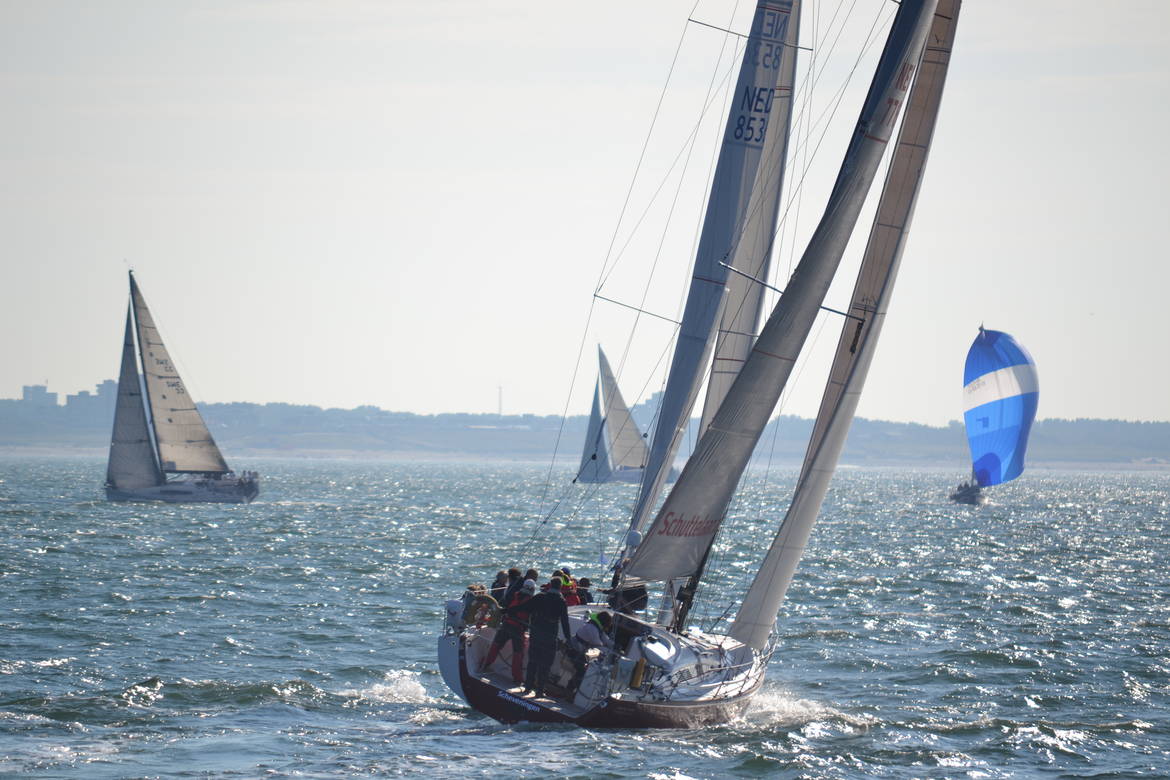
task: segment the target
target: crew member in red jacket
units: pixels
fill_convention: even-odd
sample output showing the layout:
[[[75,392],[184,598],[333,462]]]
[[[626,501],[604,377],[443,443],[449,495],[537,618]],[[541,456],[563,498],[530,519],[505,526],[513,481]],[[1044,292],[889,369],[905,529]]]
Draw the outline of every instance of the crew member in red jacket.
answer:
[[[532,580],[526,580],[521,587],[514,595],[504,611],[501,624],[495,635],[487,656],[480,670],[480,674],[484,673],[495,660],[502,647],[510,641],[512,642],[512,659],[511,663],[513,684],[519,685],[523,681],[522,668],[523,659],[527,644],[525,636],[529,618],[528,612],[523,605],[532,598],[536,591],[536,583]]]

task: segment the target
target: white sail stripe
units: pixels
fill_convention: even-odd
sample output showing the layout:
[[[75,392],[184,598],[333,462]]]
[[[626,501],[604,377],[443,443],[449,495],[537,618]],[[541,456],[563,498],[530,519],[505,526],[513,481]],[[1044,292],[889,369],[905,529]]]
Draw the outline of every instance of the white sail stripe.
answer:
[[[964,399],[963,411],[966,412],[983,405],[1025,394],[1038,392],[1038,377],[1035,366],[1031,364],[1019,364],[982,375],[964,387],[963,391]]]

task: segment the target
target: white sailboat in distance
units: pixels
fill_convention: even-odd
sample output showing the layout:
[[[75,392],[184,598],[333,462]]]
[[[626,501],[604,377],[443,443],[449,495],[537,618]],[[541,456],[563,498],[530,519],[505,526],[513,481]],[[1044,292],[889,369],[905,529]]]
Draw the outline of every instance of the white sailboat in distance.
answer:
[[[139,501],[248,503],[258,495],[259,474],[247,472],[237,475],[229,468],[172,361],[134,277],[130,271],[130,299],[125,326],[115,414],[105,486],[108,501]],[[137,367],[141,360],[141,378]]]

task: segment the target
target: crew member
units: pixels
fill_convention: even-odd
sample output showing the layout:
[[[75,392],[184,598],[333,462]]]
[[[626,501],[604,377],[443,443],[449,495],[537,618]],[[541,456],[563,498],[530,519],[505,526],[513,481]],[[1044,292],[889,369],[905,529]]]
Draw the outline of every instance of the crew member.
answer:
[[[537,594],[526,604],[529,614],[530,641],[528,665],[525,678],[525,693],[533,692],[538,696],[544,696],[549,673],[556,654],[557,647],[558,627],[563,631],[566,642],[572,642],[566,604],[560,591],[562,584],[560,578],[554,578],[548,583],[547,590]]]

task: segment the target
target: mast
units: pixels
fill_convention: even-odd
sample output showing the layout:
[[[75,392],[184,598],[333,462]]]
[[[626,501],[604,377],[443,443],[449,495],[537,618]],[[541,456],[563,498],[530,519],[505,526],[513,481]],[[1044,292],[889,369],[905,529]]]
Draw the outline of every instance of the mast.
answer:
[[[145,385],[161,470],[167,473],[227,473],[229,469],[175,367],[164,344],[135,279],[131,271],[130,285]]]
[[[846,320],[793,499],[772,545],[745,597],[729,635],[759,651],[766,647],[776,616],[817,516],[846,439],[876,347],[894,287],[932,139],[950,59],[961,0],[940,0],[915,81],[848,312],[861,320]]]
[[[124,490],[138,489],[163,484],[164,479],[158,465],[148,425],[136,362],[131,310],[128,306],[125,328],[113,428],[109,453],[106,482],[108,486]]]
[[[660,493],[669,472],[698,393],[714,338],[716,324],[722,310],[728,270],[720,264],[729,261],[741,234],[764,151],[764,143],[772,133],[772,113],[777,97],[790,98],[792,84],[783,82],[788,69],[781,66],[785,57],[794,57],[800,0],[758,0],[745,53],[740,69],[716,167],[683,316],[630,528],[640,531]]]
[[[771,314],[744,365],[672,491],[623,572],[625,577],[638,581],[662,581],[684,577],[697,578],[747,463],[790,375],[796,359],[812,327],[849,240],[918,65],[937,0],[904,0],[900,5],[824,214],[775,309]]]

